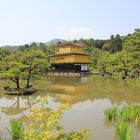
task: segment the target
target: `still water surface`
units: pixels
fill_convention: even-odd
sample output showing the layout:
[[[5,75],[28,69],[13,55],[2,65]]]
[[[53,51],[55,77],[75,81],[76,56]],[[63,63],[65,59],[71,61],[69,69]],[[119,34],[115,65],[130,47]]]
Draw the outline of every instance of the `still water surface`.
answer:
[[[129,84],[125,81],[119,80],[105,79],[97,76],[91,76],[89,77],[47,77],[33,83],[39,91],[31,96],[18,97],[14,96],[7,96],[3,94],[2,86],[6,83],[1,81],[0,94],[0,135],[7,139],[11,139],[6,127],[9,127],[9,119],[15,119],[26,120],[26,114],[28,114],[32,107],[38,104],[40,100],[47,96],[48,96],[48,107],[54,108],[61,103],[70,103],[70,108],[64,111],[63,117],[60,122],[64,127],[65,131],[72,130],[76,130],[82,128],[88,128],[90,131],[89,140],[114,140],[114,133],[113,126],[109,122],[105,121],[104,114],[104,110],[109,107],[115,104],[119,105],[122,104],[130,105],[131,104],[140,104],[140,83],[134,84]],[[139,134],[136,138],[137,140],[140,139]]]

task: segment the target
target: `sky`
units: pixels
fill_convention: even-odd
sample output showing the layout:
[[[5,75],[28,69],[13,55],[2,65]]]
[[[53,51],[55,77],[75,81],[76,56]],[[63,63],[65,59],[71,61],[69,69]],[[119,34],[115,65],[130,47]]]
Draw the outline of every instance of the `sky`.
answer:
[[[74,39],[87,38],[104,39],[109,38],[111,34],[116,34],[125,35],[133,32],[135,28],[140,28],[140,0],[0,0],[0,46],[7,45],[20,45],[33,42],[46,42],[56,38],[70,40]]]

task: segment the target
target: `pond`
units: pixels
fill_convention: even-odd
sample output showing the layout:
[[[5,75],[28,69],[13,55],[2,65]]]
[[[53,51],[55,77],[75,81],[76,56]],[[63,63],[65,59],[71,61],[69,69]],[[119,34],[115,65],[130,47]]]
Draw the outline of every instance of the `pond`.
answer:
[[[26,113],[27,115],[33,106],[38,105],[38,102],[46,96],[48,96],[48,107],[54,108],[61,103],[69,103],[71,107],[64,111],[63,117],[60,122],[64,127],[66,131],[72,130],[76,130],[82,128],[86,128],[90,130],[89,139],[92,140],[114,140],[114,133],[113,126],[109,122],[105,121],[104,110],[110,107],[115,104],[119,105],[122,104],[130,105],[135,104],[140,104],[140,83],[130,84],[126,81],[118,80],[113,80],[108,78],[104,78],[97,76],[90,76],[88,77],[45,77],[38,81],[32,82],[38,90],[38,92],[30,96],[10,96],[4,95],[2,89],[3,85],[7,83],[7,81],[1,81],[0,86],[0,129],[0,135],[5,138],[9,140],[10,139],[10,135],[7,129],[9,126],[9,119],[19,119],[25,121],[26,119]],[[140,136],[137,136],[136,139],[140,139]]]

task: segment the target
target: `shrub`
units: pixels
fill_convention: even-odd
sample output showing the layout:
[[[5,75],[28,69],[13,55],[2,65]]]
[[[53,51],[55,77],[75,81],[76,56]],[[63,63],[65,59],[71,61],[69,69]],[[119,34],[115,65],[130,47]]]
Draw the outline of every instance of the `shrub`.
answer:
[[[28,116],[31,121],[31,122],[27,128],[25,129],[23,133],[24,137],[25,140],[27,139],[32,140],[86,140],[88,136],[88,131],[87,129],[83,129],[76,131],[69,132],[67,133],[60,131],[62,129],[63,131],[63,127],[58,124],[58,123],[62,116],[63,112],[64,109],[67,108],[67,105],[62,105],[58,106],[56,110],[53,110],[49,108],[45,107],[44,108],[42,103],[42,107],[38,108],[34,108]]]

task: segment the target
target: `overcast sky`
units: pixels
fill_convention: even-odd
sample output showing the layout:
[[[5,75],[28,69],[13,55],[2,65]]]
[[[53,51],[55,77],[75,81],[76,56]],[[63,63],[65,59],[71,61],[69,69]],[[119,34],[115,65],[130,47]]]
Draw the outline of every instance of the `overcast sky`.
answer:
[[[140,28],[140,0],[0,0],[0,45],[5,45],[9,44],[12,45],[16,45],[28,43],[35,41],[40,42],[46,42],[50,40],[55,38],[66,39],[93,38],[97,38],[102,39],[108,38],[112,34],[119,34],[124,35],[133,32],[135,28]]]

